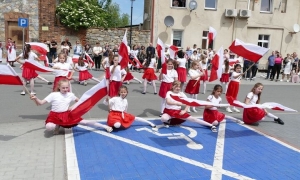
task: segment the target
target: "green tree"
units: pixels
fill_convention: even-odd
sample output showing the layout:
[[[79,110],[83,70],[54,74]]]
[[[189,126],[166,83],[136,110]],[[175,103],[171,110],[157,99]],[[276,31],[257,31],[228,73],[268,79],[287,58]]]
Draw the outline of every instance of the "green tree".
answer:
[[[73,29],[78,30],[79,28],[100,27],[107,27],[107,20],[106,22],[107,12],[101,7],[107,7],[111,2],[111,0],[103,0],[100,2],[97,0],[67,0],[59,4],[59,5],[56,9],[56,14],[59,16],[61,23]]]
[[[107,14],[107,19],[106,17],[107,23],[107,27],[113,28],[114,27],[120,27],[124,26],[129,25],[129,15],[127,14],[120,14],[120,9],[118,4],[114,3],[107,6],[109,7],[106,8]]]

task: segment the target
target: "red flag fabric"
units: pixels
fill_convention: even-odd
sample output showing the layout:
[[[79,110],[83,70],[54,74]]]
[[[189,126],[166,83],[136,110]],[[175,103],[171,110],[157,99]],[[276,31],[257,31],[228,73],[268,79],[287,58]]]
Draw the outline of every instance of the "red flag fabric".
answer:
[[[39,59],[45,63],[43,64],[47,67],[49,67],[49,63],[48,58],[46,55],[40,55]]]
[[[158,55],[159,58],[161,58],[161,51],[165,49],[164,43],[162,42],[160,38],[157,39],[157,44],[156,48]]]
[[[177,96],[171,95],[171,98],[186,105],[194,107],[203,106],[209,106],[226,107],[230,105],[228,104],[215,104],[211,102],[207,101],[198,100],[190,98],[186,98]]]
[[[167,47],[169,48],[170,58],[174,60],[177,54],[178,50],[179,50],[177,46],[171,45],[166,44]]]
[[[43,72],[53,72],[54,70],[54,69],[41,65],[40,63],[34,60],[26,60],[24,64],[23,63],[23,67],[26,67],[32,69],[36,71]]]
[[[4,64],[0,64],[0,84],[9,85],[23,85],[23,83],[19,76],[17,74],[14,70],[9,64],[5,65]]]
[[[90,63],[92,68],[94,65],[94,63],[91,57],[86,53],[85,52],[86,61],[89,65]]]
[[[25,44],[30,44],[31,46],[31,50],[34,50],[43,55],[47,55],[47,52],[48,48],[46,44],[45,43],[35,42],[28,42]]]
[[[211,62],[212,64],[211,72],[209,80],[209,82],[211,82],[221,78],[222,74],[222,67],[224,63],[223,47],[221,47],[218,51],[213,58]]]
[[[106,79],[103,79],[103,80],[84,93],[76,104],[75,103],[71,110],[69,116],[74,118],[78,118],[82,116],[87,112],[98,102],[104,97],[108,94],[107,93]]]
[[[143,66],[140,62],[135,56],[133,60],[135,63],[135,67],[140,68],[144,67]]]
[[[241,102],[237,100],[235,100],[231,97],[226,97],[230,105],[242,108],[252,108],[269,109],[283,111],[297,112],[297,110],[292,109],[288,107],[287,107],[275,102],[268,102],[261,104],[246,104]]]
[[[229,59],[229,66],[233,66],[235,64],[240,63],[238,59]]]
[[[207,43],[211,44],[215,38],[217,34],[217,32],[213,27],[209,27],[208,40],[210,41]]]
[[[128,49],[127,43],[127,39],[126,34],[127,34],[127,30],[126,30],[121,43],[120,46],[118,53],[119,55],[119,61],[121,68],[122,69],[126,68],[128,64],[129,60]]]
[[[229,49],[236,54],[246,59],[255,63],[259,61],[269,50],[268,48],[261,47],[254,44],[246,43],[238,39],[235,39],[235,42],[234,40],[229,48]]]

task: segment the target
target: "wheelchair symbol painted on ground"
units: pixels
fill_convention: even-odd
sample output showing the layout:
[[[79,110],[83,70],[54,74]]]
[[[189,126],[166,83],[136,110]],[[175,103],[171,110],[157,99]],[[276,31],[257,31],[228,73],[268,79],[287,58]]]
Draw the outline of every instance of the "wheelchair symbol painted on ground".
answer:
[[[187,127],[180,125],[176,127],[179,127],[187,130],[191,133],[187,135],[186,135],[183,133],[164,133],[166,134],[159,133],[159,129],[162,128],[169,128],[169,125],[165,125],[164,124],[160,125],[156,125],[158,126],[155,128],[149,129],[151,128],[146,127],[135,129],[137,131],[146,131],[160,137],[166,137],[170,140],[183,139],[187,141],[187,142],[186,146],[191,149],[198,150],[203,149],[203,146],[200,144],[198,144],[191,139],[197,136],[197,131],[189,127]]]

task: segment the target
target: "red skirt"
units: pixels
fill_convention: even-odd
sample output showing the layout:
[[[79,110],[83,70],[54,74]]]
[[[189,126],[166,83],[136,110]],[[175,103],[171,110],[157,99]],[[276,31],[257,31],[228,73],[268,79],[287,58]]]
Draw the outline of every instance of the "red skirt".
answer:
[[[146,68],[142,77],[142,79],[145,79],[149,81],[156,80],[157,80],[157,76],[156,76],[153,68]]]
[[[166,97],[166,93],[170,90],[171,90],[172,86],[172,83],[170,83],[162,82],[160,86],[159,95],[160,97],[165,98]]]
[[[85,71],[80,71],[79,74],[79,81],[82,81],[90,79],[93,77],[88,71],[89,70],[83,70]]]
[[[239,84],[241,83],[234,81],[230,81],[228,87],[226,94],[226,96],[230,96],[231,97],[235,100],[237,99],[237,97],[239,90]]]
[[[163,112],[164,113],[165,113],[172,117],[173,118],[185,119],[189,117],[191,116],[187,113],[183,113],[185,114],[180,115],[181,110],[177,110],[169,109],[165,108]]]
[[[220,79],[220,80],[222,83],[225,82],[229,82],[229,74],[227,73],[223,73]]]
[[[129,81],[135,78],[133,76],[130,72],[127,72],[126,77],[125,75],[124,81]]]
[[[53,93],[56,89],[57,86],[58,88],[58,83],[59,81],[64,79],[68,80],[67,77],[63,76],[57,76],[59,77],[55,77],[53,85]]]
[[[247,124],[251,124],[257,122],[261,120],[265,117],[266,113],[265,113],[264,109],[260,109],[260,108],[255,107],[253,108],[245,108],[243,112],[243,121]]]
[[[124,112],[123,111],[124,117],[123,119],[122,114],[122,112],[116,111],[110,111],[108,115],[107,121],[107,125],[111,127],[113,127],[115,123],[119,122],[123,128],[126,128],[130,127],[130,126],[133,122],[135,120],[135,116],[131,114]]]
[[[203,74],[204,75],[200,77],[200,80],[205,81],[209,80],[208,79],[208,71],[206,69],[202,72]]]
[[[25,66],[23,66],[22,77],[27,80],[29,80],[37,77],[38,75],[35,71],[35,70],[28,68]]]
[[[189,80],[189,81],[186,87],[185,92],[189,94],[199,94],[200,88],[200,79],[199,81],[195,80]]]
[[[60,112],[56,112],[50,111],[50,112],[45,122],[45,124],[49,123],[49,122],[62,126],[62,127],[69,128],[77,125],[82,119],[81,117],[79,118],[74,118],[71,116],[70,115],[70,111]]]
[[[225,116],[226,115],[222,113],[217,110],[204,109],[203,116],[203,120],[209,123],[212,123],[217,120],[218,122],[222,122],[220,121],[224,120]]]
[[[109,84],[109,91],[108,93],[109,97],[113,97],[118,96],[120,87],[122,86],[122,82],[120,81],[110,81]]]
[[[105,75],[106,79],[110,79],[110,68],[108,67],[106,67],[105,71]]]
[[[178,76],[178,81],[182,82],[186,82],[186,79],[187,75],[186,68],[180,67],[179,67],[175,70],[177,70]]]

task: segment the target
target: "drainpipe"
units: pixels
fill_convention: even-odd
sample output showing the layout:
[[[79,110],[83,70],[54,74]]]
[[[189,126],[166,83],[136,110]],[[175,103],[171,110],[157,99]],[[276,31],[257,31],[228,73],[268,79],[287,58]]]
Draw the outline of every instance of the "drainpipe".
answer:
[[[155,0],[152,0],[152,4],[151,19],[151,25],[150,32],[151,30],[150,42],[153,43],[153,40],[154,36],[153,38],[154,34],[153,36],[154,31],[153,33],[154,29],[154,10]]]

